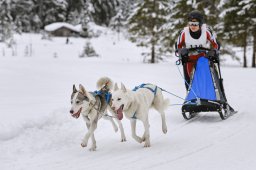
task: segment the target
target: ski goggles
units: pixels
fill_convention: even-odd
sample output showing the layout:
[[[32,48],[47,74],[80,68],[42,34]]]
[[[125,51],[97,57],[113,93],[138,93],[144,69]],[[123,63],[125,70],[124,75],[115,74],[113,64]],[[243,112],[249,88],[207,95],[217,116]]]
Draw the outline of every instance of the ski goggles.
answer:
[[[199,26],[199,22],[194,22],[190,21],[189,24],[189,26]]]

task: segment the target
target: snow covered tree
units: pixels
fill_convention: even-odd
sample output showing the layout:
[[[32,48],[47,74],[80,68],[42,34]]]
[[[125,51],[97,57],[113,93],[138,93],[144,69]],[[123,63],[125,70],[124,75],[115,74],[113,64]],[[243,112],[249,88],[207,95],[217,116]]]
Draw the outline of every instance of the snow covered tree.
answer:
[[[10,0],[4,0],[0,1],[0,41],[5,41],[5,42],[11,39],[12,39],[13,35],[14,27],[15,26],[13,22],[13,17],[11,15],[11,7],[12,1]]]
[[[94,49],[91,43],[88,41],[85,45],[82,53],[79,57],[81,58],[86,57],[99,57],[99,56]]]
[[[66,22],[76,24],[80,22],[80,18],[82,11],[83,13],[84,5],[87,2],[84,0],[65,0],[64,2],[63,0],[64,8],[64,14],[65,12],[64,18],[65,16],[64,21]]]
[[[80,34],[83,37],[90,37],[89,32],[89,28],[88,23],[89,23],[91,19],[90,14],[90,3],[88,1],[84,1],[86,2],[83,2],[82,7],[83,5],[83,8],[81,12],[81,15],[80,22],[79,22],[81,25],[82,30]]]
[[[241,1],[233,0],[229,0],[223,6],[225,10],[224,10],[222,15],[224,15],[223,20],[224,18],[224,23],[222,32],[222,36],[224,40],[231,44],[243,47],[244,51],[243,62],[243,67],[247,67],[247,57],[246,55],[247,51],[248,41],[250,34],[253,30],[253,28],[251,25],[251,21],[253,24],[253,20],[252,20],[246,7],[246,3],[242,3]]]
[[[65,8],[65,2],[61,0],[32,0],[34,5],[33,6],[32,12],[34,15],[37,14],[41,24],[40,27],[42,30],[44,27],[44,26],[54,22],[61,22],[65,20],[65,16],[64,12]]]
[[[143,2],[143,0],[118,0],[120,1],[119,4],[120,4],[118,8],[117,7],[117,12],[118,16],[120,16],[123,20],[127,20],[134,11],[135,8],[137,3]]]
[[[160,43],[160,38],[163,34],[163,30],[161,29],[160,29],[167,19],[166,17],[168,13],[169,8],[168,4],[168,0],[144,0],[144,2],[138,4],[137,10],[135,12],[129,19],[128,21],[128,25],[130,34],[130,40],[133,42],[137,43],[138,46],[147,47],[151,46],[151,57],[150,62],[155,64],[157,56],[158,57],[160,57],[159,53],[161,44]]]
[[[93,18],[95,23],[99,25],[104,25],[109,26],[110,21],[112,17],[113,17],[117,14],[117,10],[119,5],[119,0],[92,0],[91,3],[93,7],[93,12],[92,10],[91,14]]]
[[[36,20],[37,15],[32,13],[32,9],[34,4],[33,3],[31,0],[22,0],[24,1],[19,0],[15,0],[15,2],[12,2],[11,10],[11,14],[13,18],[13,22],[15,23],[16,29],[15,31],[20,33],[23,31],[27,31],[25,32],[31,31],[31,22],[33,22],[35,18]],[[39,25],[41,24],[36,24]]]
[[[248,22],[248,24],[246,24],[248,33],[252,38],[253,53],[252,54],[252,67],[256,67],[256,0],[249,0],[251,1],[245,0],[241,0],[243,1],[239,2],[239,5],[241,5],[241,7],[238,13],[238,15],[242,16],[246,19],[242,19],[246,22]]]
[[[218,29],[218,25],[220,22],[219,16],[220,12],[220,9],[218,5],[220,4],[220,0],[196,0],[195,7],[198,10],[203,12],[205,16],[205,23],[206,21],[207,25],[212,26],[215,31],[219,30]]]
[[[165,36],[166,43],[169,38],[169,44],[165,44],[167,45],[171,46],[169,47],[173,47],[175,43],[176,42],[181,30],[187,25],[187,19],[188,13],[192,11],[193,9],[192,4],[193,6],[193,4],[192,0],[174,0],[171,5],[172,5],[171,12],[169,15],[168,20],[163,26],[166,31]],[[172,49],[169,51],[173,51],[174,48],[170,48]]]

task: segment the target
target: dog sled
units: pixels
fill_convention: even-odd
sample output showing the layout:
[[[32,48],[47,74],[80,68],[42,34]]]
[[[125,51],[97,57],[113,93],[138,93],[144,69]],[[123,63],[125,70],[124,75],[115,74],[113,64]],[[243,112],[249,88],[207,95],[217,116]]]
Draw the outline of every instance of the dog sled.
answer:
[[[182,61],[183,67],[186,62],[195,62],[194,68],[191,76],[189,82],[185,81],[187,88],[187,95],[181,109],[182,109],[182,114],[185,119],[188,120],[194,117],[201,112],[218,112],[222,120],[228,119],[228,117],[237,112],[228,104],[224,89],[223,82],[221,75],[219,59],[217,58],[210,58],[206,56],[208,55],[204,55],[193,61],[189,61],[189,59],[186,61]],[[208,53],[210,49],[202,48],[192,48],[194,49],[189,49],[189,53],[206,54]],[[184,76],[185,74],[185,68],[184,70]]]

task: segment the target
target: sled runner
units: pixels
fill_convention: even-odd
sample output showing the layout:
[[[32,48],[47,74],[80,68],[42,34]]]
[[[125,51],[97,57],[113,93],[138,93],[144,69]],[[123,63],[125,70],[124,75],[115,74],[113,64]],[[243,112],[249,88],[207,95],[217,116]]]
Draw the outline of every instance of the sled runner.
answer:
[[[227,118],[233,114],[237,112],[228,104],[223,85],[223,80],[221,76],[220,67],[218,56],[210,59],[207,55],[203,55],[194,61],[190,61],[190,59],[184,60],[182,62],[184,68],[186,62],[193,62],[195,63],[193,71],[189,82],[185,81],[188,88],[187,91],[187,95],[185,101],[182,106],[182,114],[185,119],[188,120],[194,117],[197,113],[202,112],[218,112],[220,116],[223,120]],[[199,54],[207,54],[210,49],[202,48],[195,48],[189,49],[189,53],[195,52]],[[185,74],[185,68],[184,70],[184,76]]]

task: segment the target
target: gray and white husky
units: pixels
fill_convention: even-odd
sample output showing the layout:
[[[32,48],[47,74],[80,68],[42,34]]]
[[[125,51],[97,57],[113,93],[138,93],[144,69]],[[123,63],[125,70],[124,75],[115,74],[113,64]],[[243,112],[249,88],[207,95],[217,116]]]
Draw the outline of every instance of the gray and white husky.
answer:
[[[71,97],[71,102],[72,108],[71,106],[70,114],[75,118],[79,118],[80,115],[82,115],[88,129],[88,131],[84,137],[81,144],[82,147],[86,147],[89,139],[91,136],[92,143],[92,147],[91,145],[90,151],[95,151],[96,149],[96,141],[94,136],[94,132],[97,127],[98,120],[102,117],[105,119],[110,120],[112,124],[115,131],[115,132],[119,131],[114,121],[113,120],[112,116],[107,115],[107,108],[111,111],[112,115],[116,114],[111,110],[110,106],[107,102],[104,95],[109,92],[113,85],[113,83],[111,79],[107,77],[103,77],[98,80],[97,84],[97,88],[100,89],[101,95],[90,92],[88,92],[80,83],[79,88],[79,90],[76,89],[75,85],[73,85],[73,91]],[[126,140],[122,124],[120,120],[117,120],[121,133],[121,142],[126,141]]]
[[[162,130],[165,135],[167,132],[167,128],[165,114],[164,110],[166,109],[169,104],[169,99],[164,99],[163,97],[162,90],[158,87],[154,85],[150,84],[145,84],[133,90],[128,90],[122,83],[120,90],[117,85],[116,83],[112,95],[112,103],[111,105],[112,109],[116,111],[117,117],[121,120],[123,117],[123,111],[125,115],[130,121],[131,125],[132,136],[136,141],[140,143],[145,142],[144,147],[150,147],[150,137],[149,126],[150,128],[148,117],[149,109],[152,107],[156,109],[160,113],[162,121]],[[136,131],[136,121],[137,119],[142,121],[145,129],[144,133],[142,137],[137,136]]]

